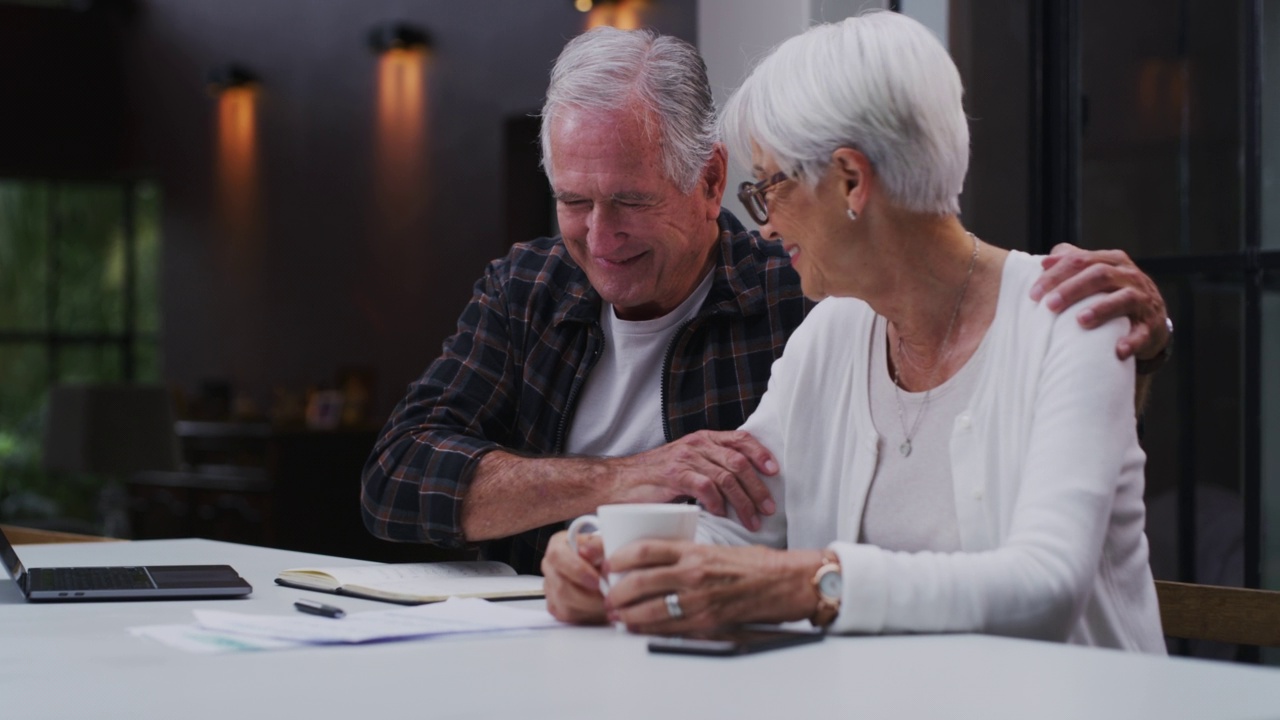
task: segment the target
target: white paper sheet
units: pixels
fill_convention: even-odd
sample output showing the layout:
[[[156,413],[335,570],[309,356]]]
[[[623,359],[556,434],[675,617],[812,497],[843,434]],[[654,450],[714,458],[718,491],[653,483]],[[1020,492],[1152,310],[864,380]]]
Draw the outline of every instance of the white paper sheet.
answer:
[[[154,625],[130,628],[129,632],[136,637],[146,637],[171,647],[198,654],[214,654],[295,648],[305,646],[303,643],[260,636],[247,636],[238,634],[208,630],[196,625]]]
[[[197,623],[204,630],[312,644],[355,643],[424,637],[447,634],[505,631],[552,627],[560,624],[547,611],[512,607],[475,598],[454,598],[443,602],[427,605],[351,613],[341,620],[307,615],[258,615],[212,610],[194,610]]]

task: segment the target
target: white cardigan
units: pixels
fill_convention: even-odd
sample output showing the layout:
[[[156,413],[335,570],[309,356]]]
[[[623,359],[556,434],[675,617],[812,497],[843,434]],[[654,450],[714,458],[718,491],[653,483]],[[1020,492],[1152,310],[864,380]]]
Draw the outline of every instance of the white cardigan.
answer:
[[[735,519],[702,515],[698,539],[719,544],[762,544],[780,548],[831,548],[840,556],[845,591],[833,632],[983,632],[1161,653],[1165,650],[1145,535],[1144,454],[1137,441],[1133,407],[1134,366],[1116,359],[1114,346],[1129,326],[1122,318],[1090,332],[1080,329],[1074,312],[1055,314],[1027,297],[1041,269],[1037,258],[1014,251],[1006,259],[995,318],[988,332],[986,362],[969,405],[955,420],[949,450],[961,552],[897,552],[857,543],[864,506],[883,442],[874,429],[868,403],[868,371],[874,311],[861,300],[834,297],[820,303],[794,334],[773,369],[767,393],[744,427],[776,455],[782,472],[767,481],[779,508],[757,533],[746,532]]]

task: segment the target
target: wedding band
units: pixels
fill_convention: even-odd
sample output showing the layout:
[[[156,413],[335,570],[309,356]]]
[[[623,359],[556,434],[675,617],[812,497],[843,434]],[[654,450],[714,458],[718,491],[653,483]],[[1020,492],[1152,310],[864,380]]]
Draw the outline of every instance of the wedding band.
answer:
[[[680,604],[678,594],[676,593],[669,593],[664,599],[668,613],[671,619],[677,620],[683,618],[684,612]]]

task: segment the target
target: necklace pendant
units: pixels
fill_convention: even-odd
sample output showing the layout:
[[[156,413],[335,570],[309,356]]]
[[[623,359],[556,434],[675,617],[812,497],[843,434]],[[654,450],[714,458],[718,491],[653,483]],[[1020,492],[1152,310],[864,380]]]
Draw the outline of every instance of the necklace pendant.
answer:
[[[911,453],[912,449],[912,445],[910,439],[906,439],[900,446],[900,451],[903,457],[908,457]]]

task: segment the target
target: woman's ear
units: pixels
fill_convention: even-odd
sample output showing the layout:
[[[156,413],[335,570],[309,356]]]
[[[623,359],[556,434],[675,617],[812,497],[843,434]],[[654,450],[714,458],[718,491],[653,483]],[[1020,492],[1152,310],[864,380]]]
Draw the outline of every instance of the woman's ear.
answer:
[[[848,209],[857,214],[861,213],[867,201],[867,193],[872,173],[871,165],[865,154],[855,149],[846,147],[837,149],[832,155],[832,168],[840,185],[841,194],[846,198]]]

